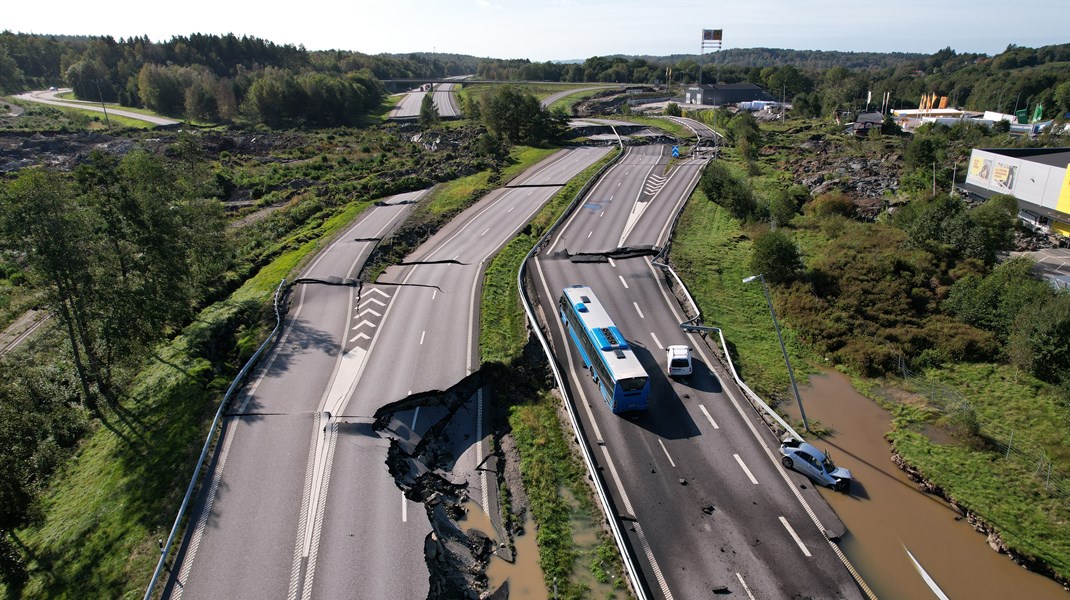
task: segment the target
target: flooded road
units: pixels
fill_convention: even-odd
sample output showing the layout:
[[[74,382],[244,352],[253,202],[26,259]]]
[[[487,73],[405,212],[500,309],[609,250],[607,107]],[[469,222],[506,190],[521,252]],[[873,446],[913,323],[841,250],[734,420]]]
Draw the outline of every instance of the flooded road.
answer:
[[[952,600],[986,598],[1070,599],[1070,594],[1052,580],[1019,567],[1006,556],[993,551],[975,530],[940,498],[922,492],[891,461],[890,445],[882,436],[892,428],[888,413],[854,390],[843,375],[835,372],[812,377],[808,386],[799,388],[808,418],[834,431],[833,435],[811,443],[829,451],[836,464],[850,469],[854,477],[850,496],[823,489],[822,493],[850,531],[841,541],[842,549],[880,599],[910,598],[919,599],[940,597],[929,589],[910,558],[908,550],[946,596]],[[785,410],[798,421],[798,410],[794,403],[784,403]]]

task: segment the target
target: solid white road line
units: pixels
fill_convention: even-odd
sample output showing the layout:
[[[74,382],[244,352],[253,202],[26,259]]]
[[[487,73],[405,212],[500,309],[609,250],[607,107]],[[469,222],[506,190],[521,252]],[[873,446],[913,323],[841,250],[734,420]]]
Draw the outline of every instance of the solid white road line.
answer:
[[[800,538],[783,516],[779,516],[779,520],[800,548],[806,557],[810,557],[812,556]]]
[[[719,429],[719,427],[710,414],[707,410],[705,406],[700,404],[699,407],[714,429]]]
[[[619,276],[619,278],[624,288],[628,289],[629,287],[626,281],[623,277],[624,276]]]
[[[733,456],[739,465],[753,484],[757,485],[759,483],[755,478],[752,473],[749,469],[745,464],[739,454],[734,454]]]
[[[671,466],[675,468],[676,467],[675,463],[661,439],[659,437],[658,442],[669,461]]]
[[[633,304],[635,308],[641,319],[645,319],[645,317],[638,305],[638,303],[633,301]]]
[[[749,589],[741,574],[737,572],[736,575],[748,596],[750,600],[755,600],[755,598]]]
[[[425,329],[424,331],[422,331],[420,340],[419,344],[422,345],[423,345],[425,339],[426,331]]]
[[[407,522],[407,500],[405,496],[403,490],[401,493],[401,506],[402,522]]]

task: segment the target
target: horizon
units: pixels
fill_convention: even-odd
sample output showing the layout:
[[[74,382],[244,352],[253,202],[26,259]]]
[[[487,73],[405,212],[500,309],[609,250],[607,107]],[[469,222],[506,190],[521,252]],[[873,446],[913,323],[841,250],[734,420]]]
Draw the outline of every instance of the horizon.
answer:
[[[709,3],[696,0],[666,0],[655,6],[641,0],[550,0],[541,4],[515,0],[466,0],[448,3],[428,0],[395,0],[390,6],[358,0],[353,6],[329,0],[309,0],[299,12],[287,5],[266,5],[253,11],[237,6],[191,0],[165,19],[147,20],[142,17],[143,6],[127,0],[117,0],[107,12],[78,10],[74,4],[61,0],[56,10],[45,11],[21,2],[5,10],[3,31],[46,36],[109,36],[115,40],[146,36],[156,44],[192,34],[248,36],[312,51],[351,51],[369,55],[386,54],[436,53],[539,62],[573,62],[596,56],[698,56],[702,53],[701,29],[723,29],[725,50],[756,48],[814,51],[932,54],[950,46],[956,53],[995,56],[1012,44],[1032,48],[1070,42],[1063,25],[1070,20],[1070,4],[1062,0],[1033,0],[1028,19],[1002,19],[1006,4],[992,0],[974,0],[968,27],[948,27],[964,18],[955,6],[932,6],[922,0],[900,0],[894,14],[860,9],[849,0],[824,0],[821,8],[801,7],[791,0],[767,0],[758,11],[735,5],[718,8],[717,16],[710,15]]]

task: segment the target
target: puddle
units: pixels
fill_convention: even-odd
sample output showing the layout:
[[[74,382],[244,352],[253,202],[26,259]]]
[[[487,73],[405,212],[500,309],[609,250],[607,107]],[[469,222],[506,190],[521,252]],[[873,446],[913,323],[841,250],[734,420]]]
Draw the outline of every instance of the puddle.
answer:
[[[507,580],[509,584],[509,600],[549,600],[549,595],[544,582],[544,576],[538,561],[538,549],[535,539],[535,525],[530,516],[524,524],[525,535],[515,537],[515,563],[510,563],[496,556],[492,556],[487,572],[490,590],[495,590]]]
[[[905,551],[909,550],[949,598],[993,598],[1068,599],[1067,591],[1051,580],[1017,566],[1008,557],[992,551],[982,534],[976,532],[940,498],[923,493],[890,461],[890,445],[882,436],[891,429],[889,414],[852,388],[849,381],[836,371],[811,378],[809,386],[799,387],[808,417],[832,429],[834,434],[814,443],[820,448],[828,448],[837,464],[851,470],[855,478],[850,496],[822,489],[822,493],[850,531],[841,541],[841,547],[879,598],[934,598]],[[798,420],[795,403],[784,403],[788,413]]]

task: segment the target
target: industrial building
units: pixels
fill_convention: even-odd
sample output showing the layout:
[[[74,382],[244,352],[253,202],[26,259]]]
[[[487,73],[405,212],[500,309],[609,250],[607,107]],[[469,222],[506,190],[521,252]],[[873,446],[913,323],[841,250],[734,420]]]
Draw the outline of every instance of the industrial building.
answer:
[[[689,86],[686,92],[685,103],[712,106],[717,106],[762,100],[767,101],[776,100],[760,86],[750,83],[736,83],[734,84],[708,84]]]
[[[1070,236],[1070,148],[1005,148],[1001,149],[972,149],[967,175],[964,183],[957,187],[974,198],[985,199],[997,194],[1011,194],[1018,200],[1019,218],[1036,230]]]

